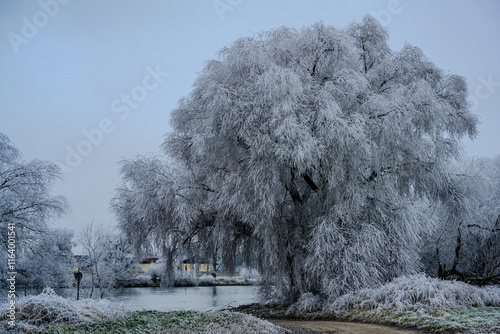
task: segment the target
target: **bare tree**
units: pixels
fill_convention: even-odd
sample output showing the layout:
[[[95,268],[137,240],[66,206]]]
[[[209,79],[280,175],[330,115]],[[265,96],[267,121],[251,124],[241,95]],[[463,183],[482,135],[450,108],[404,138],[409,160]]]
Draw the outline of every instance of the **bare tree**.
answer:
[[[89,265],[88,272],[90,275],[89,284],[90,292],[89,297],[92,297],[95,289],[98,289],[100,299],[112,292],[113,288],[118,287],[132,277],[133,273],[131,251],[132,253],[131,245],[120,235],[113,232],[111,228],[103,225],[97,226],[92,223],[83,227],[79,234],[78,240],[89,257]]]
[[[89,272],[91,276],[90,296],[88,297],[92,298],[95,287],[99,289],[100,298],[103,298],[107,290],[110,286],[110,282],[108,278],[103,275],[103,266],[108,247],[110,246],[111,240],[109,231],[104,226],[95,227],[92,221],[88,226],[83,227],[79,235],[79,241],[82,246],[89,257]]]

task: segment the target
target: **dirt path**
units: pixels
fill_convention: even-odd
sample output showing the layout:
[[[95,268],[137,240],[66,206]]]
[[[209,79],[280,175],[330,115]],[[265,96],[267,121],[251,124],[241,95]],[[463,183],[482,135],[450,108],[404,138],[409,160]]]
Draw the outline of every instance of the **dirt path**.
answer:
[[[292,329],[306,329],[305,333],[326,333],[349,334],[414,334],[419,333],[418,331],[404,330],[386,326],[369,324],[329,321],[304,321],[282,320],[268,320],[277,325]]]

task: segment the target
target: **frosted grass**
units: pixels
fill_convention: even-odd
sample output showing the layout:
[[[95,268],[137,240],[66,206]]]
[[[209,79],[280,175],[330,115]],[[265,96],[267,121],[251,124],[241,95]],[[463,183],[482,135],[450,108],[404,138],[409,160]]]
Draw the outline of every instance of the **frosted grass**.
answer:
[[[500,306],[500,288],[489,287],[485,288],[481,288],[457,281],[441,280],[436,278],[432,278],[423,274],[400,277],[378,288],[372,289],[363,289],[352,293],[346,294],[337,299],[330,307],[333,310],[341,310],[358,309],[362,310],[381,309],[392,309],[400,311],[414,311],[431,312],[438,309],[450,309],[468,307]]]

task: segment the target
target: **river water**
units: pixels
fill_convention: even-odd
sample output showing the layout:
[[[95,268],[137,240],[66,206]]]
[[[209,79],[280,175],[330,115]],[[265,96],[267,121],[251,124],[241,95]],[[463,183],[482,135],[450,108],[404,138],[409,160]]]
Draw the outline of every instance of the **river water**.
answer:
[[[258,288],[253,286],[220,286],[204,287],[192,287],[162,288],[158,287],[126,288],[121,289],[113,296],[113,300],[120,302],[128,309],[133,310],[139,310],[143,309],[150,310],[170,311],[177,310],[196,310],[203,311],[216,310],[227,307],[233,307],[245,304],[256,302]]]
[[[121,303],[129,310],[157,310],[162,311],[185,310],[190,310],[207,311],[253,303],[257,301],[258,293],[258,287],[254,286],[200,286],[198,287],[178,287],[172,288],[150,287],[122,288],[116,289],[113,296],[108,298],[114,302]],[[76,288],[70,289],[54,289],[59,296],[76,300]],[[38,295],[42,290],[29,290],[27,294]],[[89,295],[89,291],[82,290],[80,296],[83,299]],[[98,295],[100,291],[94,290],[94,296]],[[5,298],[0,298],[0,304],[5,302]],[[21,293],[18,297],[22,297],[25,293]]]

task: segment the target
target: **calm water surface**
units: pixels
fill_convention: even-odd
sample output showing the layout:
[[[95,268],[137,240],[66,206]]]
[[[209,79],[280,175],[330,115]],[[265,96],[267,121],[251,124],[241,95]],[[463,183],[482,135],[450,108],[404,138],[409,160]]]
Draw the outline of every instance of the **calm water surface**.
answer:
[[[177,310],[197,310],[202,311],[217,310],[224,307],[244,305],[255,302],[257,297],[258,287],[250,286],[215,286],[211,287],[206,287],[162,288],[158,287],[132,288],[125,288],[121,289],[113,296],[113,300],[123,303],[126,308],[132,310],[139,310],[143,309],[150,310],[170,311]]]

